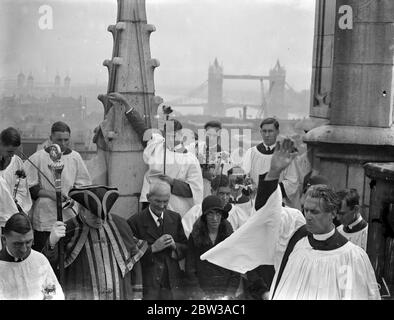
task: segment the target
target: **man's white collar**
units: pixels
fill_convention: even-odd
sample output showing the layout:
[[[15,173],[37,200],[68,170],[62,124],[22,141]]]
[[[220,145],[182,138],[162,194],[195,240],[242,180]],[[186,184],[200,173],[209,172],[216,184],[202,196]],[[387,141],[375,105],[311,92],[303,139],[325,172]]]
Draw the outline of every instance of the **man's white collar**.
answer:
[[[360,215],[357,220],[347,226],[349,227],[347,228],[351,229],[363,220],[364,219],[360,216],[362,215]]]
[[[273,150],[275,148],[275,144],[274,144],[270,146],[267,145],[263,142],[264,147],[268,150]]]
[[[316,240],[320,241],[324,241],[328,239],[329,238],[334,235],[335,231],[335,229],[334,227],[331,231],[325,234],[313,234],[313,238]]]

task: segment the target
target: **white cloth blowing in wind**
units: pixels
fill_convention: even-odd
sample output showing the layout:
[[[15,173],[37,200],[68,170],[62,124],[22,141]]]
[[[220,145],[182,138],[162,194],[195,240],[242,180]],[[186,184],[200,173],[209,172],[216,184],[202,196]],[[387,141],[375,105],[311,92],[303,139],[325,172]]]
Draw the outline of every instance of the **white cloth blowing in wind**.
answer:
[[[289,240],[295,230],[306,223],[302,213],[297,210],[285,207],[282,207],[282,198],[279,186],[268,200],[267,203],[254,214],[235,232],[229,237],[201,256],[201,260],[207,260],[222,267],[241,273],[245,273],[261,265],[279,265]]]

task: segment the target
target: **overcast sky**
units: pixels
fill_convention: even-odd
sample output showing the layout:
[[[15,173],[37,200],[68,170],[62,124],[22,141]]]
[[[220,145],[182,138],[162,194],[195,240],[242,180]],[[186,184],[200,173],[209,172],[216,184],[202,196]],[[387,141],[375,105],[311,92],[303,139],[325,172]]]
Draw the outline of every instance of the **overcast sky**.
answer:
[[[170,85],[192,87],[197,86],[206,80],[209,63],[217,57],[227,74],[248,74],[265,75],[278,59],[286,68],[288,81],[296,90],[309,89],[311,74],[315,0],[146,0],[148,23],[156,25],[157,31],[151,36],[151,47],[152,57],[160,60],[161,65],[156,71],[155,77],[156,89]],[[111,57],[112,47],[112,38],[106,30],[107,26],[116,22],[116,0],[0,0],[0,78],[14,78],[19,71],[32,72],[38,82],[52,81],[57,72],[63,77],[68,73],[74,83],[107,83],[107,71],[102,65],[103,60]],[[40,30],[37,23],[40,16],[37,9],[44,4],[50,4],[54,13],[54,30]]]

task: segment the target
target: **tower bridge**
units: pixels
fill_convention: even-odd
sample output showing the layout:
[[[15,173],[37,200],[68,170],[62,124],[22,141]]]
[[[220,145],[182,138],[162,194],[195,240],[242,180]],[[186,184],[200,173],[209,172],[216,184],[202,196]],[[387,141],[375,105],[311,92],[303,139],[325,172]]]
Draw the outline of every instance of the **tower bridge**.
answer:
[[[175,107],[204,107],[204,115],[224,115],[226,109],[237,108],[252,108],[258,110],[258,117],[274,116],[285,119],[287,118],[287,111],[284,102],[285,89],[287,85],[291,90],[291,88],[286,82],[286,72],[278,60],[274,68],[270,70],[269,75],[244,75],[224,74],[222,65],[221,67],[216,58],[214,63],[208,67],[208,79],[184,96],[168,102]],[[260,101],[258,104],[233,101],[224,96],[223,89],[223,84],[224,80],[252,80],[260,82]],[[265,83],[268,83],[268,90],[265,89]]]

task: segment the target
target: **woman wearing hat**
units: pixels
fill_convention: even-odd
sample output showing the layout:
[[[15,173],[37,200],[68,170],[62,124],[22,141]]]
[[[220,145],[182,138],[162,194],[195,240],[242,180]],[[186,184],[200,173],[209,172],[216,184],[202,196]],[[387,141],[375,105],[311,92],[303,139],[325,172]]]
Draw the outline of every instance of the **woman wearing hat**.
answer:
[[[186,259],[186,272],[188,280],[190,298],[195,299],[209,298],[207,299],[217,299],[234,298],[240,281],[240,274],[235,272],[222,268],[207,261],[201,261],[200,256],[207,251],[225,239],[233,233],[232,225],[227,221],[228,213],[223,207],[223,204],[220,198],[216,196],[207,196],[202,203],[202,216],[198,219],[194,225],[188,241],[188,249]]]

